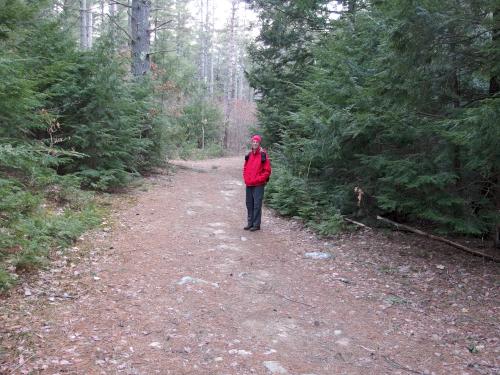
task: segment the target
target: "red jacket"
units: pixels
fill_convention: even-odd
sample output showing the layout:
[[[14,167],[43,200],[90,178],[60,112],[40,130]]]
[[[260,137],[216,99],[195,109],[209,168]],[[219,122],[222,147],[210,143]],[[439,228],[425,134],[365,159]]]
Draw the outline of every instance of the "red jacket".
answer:
[[[268,181],[271,174],[271,166],[269,158],[266,151],[259,147],[255,152],[251,151],[245,158],[245,163],[243,169],[243,178],[246,186],[256,186],[265,185]]]

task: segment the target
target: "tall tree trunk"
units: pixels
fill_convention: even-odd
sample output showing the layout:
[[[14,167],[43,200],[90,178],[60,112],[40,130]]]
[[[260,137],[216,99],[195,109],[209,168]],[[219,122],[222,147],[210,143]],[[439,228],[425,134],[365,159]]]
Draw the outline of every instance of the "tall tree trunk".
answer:
[[[181,56],[181,52],[180,37],[183,24],[181,17],[181,15],[180,0],[175,0],[176,21],[175,43],[176,53],[177,56]]]
[[[204,49],[203,51],[205,64],[204,81],[205,84],[208,84],[209,78],[209,42],[210,44],[209,35],[209,0],[206,0],[205,5],[206,9],[205,10],[204,33],[203,31],[204,43]]]
[[[114,22],[118,22],[117,17],[117,4],[113,1],[115,0],[108,0],[109,2],[109,13],[110,17],[113,21]],[[115,48],[116,46],[116,26],[112,23],[110,30],[110,35],[112,42],[113,47]]]
[[[215,6],[215,2],[216,1],[212,0],[212,9],[211,18],[208,17],[209,11],[209,4],[208,0],[207,1],[207,20],[208,46],[207,52],[209,64],[208,71],[207,73],[208,77],[209,93],[212,98],[214,94],[214,59],[213,46],[214,28]]]
[[[132,30],[132,14],[131,10],[132,4],[134,0],[127,0],[128,7],[127,10],[128,19],[127,17],[128,24],[128,26],[127,30]],[[128,44],[130,48],[131,50],[132,48],[132,39],[130,38],[128,38]]]
[[[105,0],[100,0],[100,29],[103,30],[104,30],[105,20]]]
[[[230,23],[230,37],[229,44],[230,42],[229,51],[230,60],[229,73],[229,89],[228,98],[229,100],[233,99],[235,95],[234,90],[235,74],[237,61],[236,52],[236,31],[237,23],[236,14],[239,0],[232,0],[231,16]]]
[[[462,166],[461,155],[462,153],[460,145],[455,144],[452,146],[453,160],[453,171],[457,177],[455,183],[455,187],[458,191],[461,189],[463,181],[462,170]],[[453,93],[454,97],[452,99],[453,107],[457,109],[460,108],[461,102],[460,72],[458,68],[455,68],[451,78],[452,81],[451,84],[453,88]],[[455,55],[454,49],[452,47],[452,54]]]
[[[131,34],[132,38],[131,42],[132,58],[132,74],[137,77],[147,74],[150,69],[150,36],[149,23],[151,0],[132,0],[131,29]]]
[[[88,42],[87,35],[87,24],[88,20],[87,13],[87,0],[81,0],[79,1],[80,7],[80,47],[83,51],[84,50],[88,49],[87,40]]]
[[[500,167],[498,166],[493,166],[489,183],[491,187],[491,200],[498,214],[500,211]],[[492,39],[493,49],[497,51],[500,49],[500,7],[497,6],[493,12],[493,22]],[[500,84],[498,75],[493,75],[490,80],[489,91],[490,95],[494,95],[500,92]],[[493,231],[494,246],[500,249],[500,223],[498,222]]]
[[[87,39],[86,44],[88,49],[92,48],[93,42],[93,14],[91,9],[92,5],[92,1],[91,0],[87,0],[87,10],[86,15],[87,19],[86,38]]]
[[[200,43],[200,80],[205,83],[206,75],[206,62],[205,57],[206,59],[205,50],[205,35],[204,24],[205,26],[204,17],[204,0],[200,0],[200,33],[199,37]]]
[[[236,60],[235,55],[236,13],[239,0],[232,0],[231,13],[229,23],[229,33],[227,67],[226,77],[224,81],[224,119],[225,117],[224,126],[224,148],[229,149],[229,127],[231,126],[231,122],[234,93],[234,78]]]

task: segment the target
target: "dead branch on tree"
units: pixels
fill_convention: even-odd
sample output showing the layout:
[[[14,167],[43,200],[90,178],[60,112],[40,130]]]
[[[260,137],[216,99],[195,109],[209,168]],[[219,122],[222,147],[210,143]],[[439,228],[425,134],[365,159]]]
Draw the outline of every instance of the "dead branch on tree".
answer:
[[[111,2],[110,5],[114,5],[115,4],[123,6],[123,7],[132,8],[129,4],[122,3],[118,1],[115,0]]]
[[[165,53],[176,52],[175,48],[170,50],[161,50],[153,51],[148,53],[149,55],[161,53]]]
[[[125,29],[118,23],[108,14],[109,15],[107,15],[112,22],[122,31],[125,33],[130,40],[133,40],[132,36],[130,35],[126,29]]]
[[[148,32],[151,33],[164,29],[166,28],[164,27],[174,21],[173,20],[170,20],[163,22],[159,25],[152,29],[149,29]]]

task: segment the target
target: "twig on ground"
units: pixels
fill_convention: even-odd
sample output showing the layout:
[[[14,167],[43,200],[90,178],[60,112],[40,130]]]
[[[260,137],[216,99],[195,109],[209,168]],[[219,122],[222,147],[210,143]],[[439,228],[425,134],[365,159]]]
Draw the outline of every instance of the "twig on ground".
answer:
[[[375,352],[376,350],[370,348],[364,347],[366,346],[360,345],[358,343],[358,346],[370,352]]]
[[[334,278],[330,278],[330,280],[335,281],[339,281],[345,284],[351,284],[353,283],[349,280],[342,277],[338,277]]]
[[[414,370],[407,367],[397,362],[391,358],[387,356],[383,355],[382,357],[387,362],[394,368],[395,368],[407,371],[408,372],[421,375],[425,375],[424,374],[423,372]]]
[[[295,300],[281,294],[273,290],[272,291],[272,287],[268,288],[265,288],[268,290],[263,290],[260,288],[256,288],[252,286],[246,284],[239,280],[235,280],[246,287],[254,290],[260,293],[264,294],[268,294],[272,293],[291,302],[304,305],[309,307],[311,308],[315,308],[317,307],[306,303]]]
[[[288,301],[307,306],[311,308],[315,308],[315,306],[302,302],[289,298],[277,292],[273,291],[271,292],[281,297]]]
[[[28,362],[30,360],[34,357],[35,357],[36,353],[34,354],[33,354],[29,357],[22,363],[17,366],[13,369],[11,370],[10,374],[13,374],[18,370],[25,366]]]

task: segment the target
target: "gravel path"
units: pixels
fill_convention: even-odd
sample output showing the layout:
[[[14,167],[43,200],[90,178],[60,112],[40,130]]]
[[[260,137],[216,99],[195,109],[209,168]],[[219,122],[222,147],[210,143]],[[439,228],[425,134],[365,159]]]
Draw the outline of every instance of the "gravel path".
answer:
[[[77,254],[87,247],[86,254],[78,263],[64,256],[60,268],[42,273],[35,285],[22,286],[10,302],[20,315],[15,326],[11,319],[5,332],[21,334],[24,326],[28,333],[25,338],[16,335],[16,362],[3,361],[5,373],[82,374],[285,374],[309,375],[354,374],[485,374],[498,372],[498,301],[495,286],[498,270],[495,265],[475,259],[455,259],[445,251],[434,255],[437,259],[416,256],[425,252],[426,243],[369,232],[349,234],[326,240],[318,238],[295,222],[281,219],[265,208],[261,231],[250,233],[241,229],[245,223],[244,188],[241,179],[241,157],[197,162],[176,162],[179,167],[175,176],[160,175],[150,180],[152,184],[148,191],[135,191],[135,201],[113,215],[113,223],[96,234],[88,235],[72,252]],[[463,271],[482,276],[482,284],[456,286],[457,279],[464,280]],[[477,289],[472,299],[466,304],[468,295]],[[451,306],[450,289],[457,304]]]

